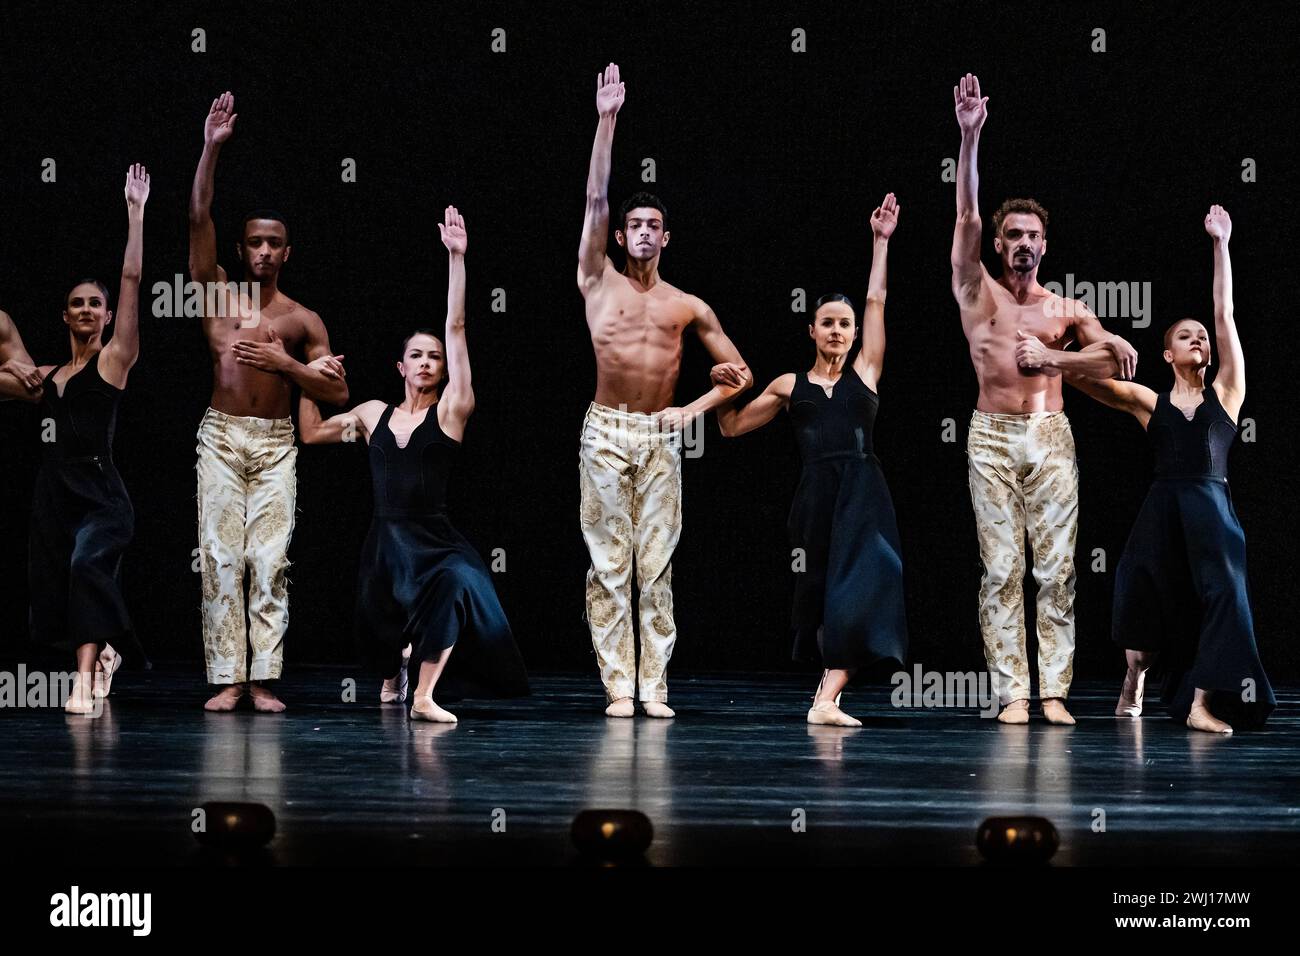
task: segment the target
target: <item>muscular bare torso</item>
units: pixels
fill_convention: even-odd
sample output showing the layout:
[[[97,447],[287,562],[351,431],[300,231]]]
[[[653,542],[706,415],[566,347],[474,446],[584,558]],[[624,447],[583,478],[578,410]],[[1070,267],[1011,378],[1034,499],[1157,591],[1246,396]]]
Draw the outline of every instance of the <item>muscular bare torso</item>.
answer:
[[[1016,361],[1017,331],[1022,330],[1038,338],[1050,349],[1063,349],[1071,340],[1077,302],[1044,291],[1020,304],[1010,291],[995,280],[981,267],[983,275],[980,290],[972,301],[960,304],[961,319],[979,385],[977,410],[993,413],[1018,413],[1058,411],[1063,408],[1062,377],[1047,370],[1021,368]]]
[[[228,300],[224,316],[210,316],[203,319],[213,364],[213,388],[210,404],[216,410],[230,415],[269,418],[285,418],[290,416],[291,383],[285,377],[237,362],[231,346],[238,340],[270,342],[270,329],[275,330],[290,355],[301,358],[306,336],[306,308],[278,291],[271,303],[262,308],[258,325],[243,326],[238,303],[232,293]]]
[[[647,291],[631,278],[618,272],[607,258],[602,281],[586,296],[586,315],[597,365],[596,403],[614,408],[625,406],[629,412],[654,413],[671,406],[680,369],[683,333],[700,312],[699,300],[661,279]]]

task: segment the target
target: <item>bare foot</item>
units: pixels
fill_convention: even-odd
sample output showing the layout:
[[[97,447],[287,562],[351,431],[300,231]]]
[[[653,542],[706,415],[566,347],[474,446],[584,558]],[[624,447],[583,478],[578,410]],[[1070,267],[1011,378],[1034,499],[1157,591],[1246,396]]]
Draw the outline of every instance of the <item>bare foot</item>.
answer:
[[[417,697],[413,703],[410,712],[410,719],[427,721],[437,723],[444,723],[453,724],[458,722],[458,718],[435,703],[431,698]]]
[[[838,726],[847,727],[862,727],[861,721],[846,714],[832,701],[822,701],[814,704],[807,713],[807,723],[812,724]]]
[[[257,683],[250,683],[249,687],[255,711],[262,713],[281,713],[287,708],[270,689]]]
[[[92,694],[95,698],[107,698],[111,690],[113,676],[122,663],[122,656],[115,651],[111,646],[106,644],[96,661]]]
[[[1228,736],[1233,733],[1232,727],[1226,723],[1215,718],[1205,706],[1194,706],[1190,710],[1186,725],[1191,729]]]
[[[675,718],[675,712],[664,703],[656,701],[643,701],[642,704],[646,716],[654,718]]]
[[[102,705],[97,705],[94,698],[93,689],[93,681],[89,686],[79,672],[74,678],[73,686],[64,708],[66,713],[85,716],[98,716],[97,711],[102,710]]]
[[[1059,698],[1047,698],[1042,701],[1042,707],[1044,715],[1050,723],[1058,725],[1075,725],[1076,721],[1065,707],[1063,699]]]
[[[1013,700],[1005,706],[998,715],[997,720],[1005,724],[1027,724],[1029,720],[1029,711],[1028,700]]]
[[[634,705],[631,697],[624,697],[616,700],[610,703],[605,710],[606,716],[613,717],[622,717],[629,718],[634,716]]]
[[[204,710],[211,712],[228,712],[233,711],[244,694],[244,687],[240,684],[226,685],[205,703]]]
[[[1143,707],[1145,671],[1136,671],[1128,668],[1124,679],[1119,700],[1115,712],[1115,716],[1140,717]]]

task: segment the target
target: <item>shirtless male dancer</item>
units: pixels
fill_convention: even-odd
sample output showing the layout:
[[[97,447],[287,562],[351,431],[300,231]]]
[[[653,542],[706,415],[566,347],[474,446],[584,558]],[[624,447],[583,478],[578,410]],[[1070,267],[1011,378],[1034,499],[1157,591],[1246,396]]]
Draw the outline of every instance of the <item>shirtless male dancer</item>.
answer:
[[[623,205],[614,237],[627,254],[624,271],[620,273],[605,253],[609,228],[608,188],[615,121],[626,91],[612,62],[597,79],[598,125],[591,158],[577,276],[597,364],[597,391],[585,417],[580,446],[581,525],[592,562],[586,578],[586,611],[611,717],[633,717],[635,690],[648,717],[672,718],[675,712],[667,706],[666,670],[676,638],[671,589],[671,559],[681,528],[681,428],[752,385],[752,376],[712,310],[700,299],[669,284],[659,274],[660,254],[669,241],[663,203],[648,193],[635,193]],[[691,327],[716,362],[712,378],[724,380],[685,407],[671,406],[680,367],[684,331]],[[634,560],[640,596],[641,656],[638,670],[631,617],[631,575]]]
[[[1062,373],[1078,371],[1090,377],[1132,378],[1137,354],[1124,339],[1108,333],[1083,303],[1053,294],[1038,283],[1038,267],[1046,249],[1047,212],[1032,199],[1008,199],[994,215],[994,247],[1002,259],[1002,275],[994,280],[980,262],[982,225],[978,209],[977,146],[987,110],[977,78],[968,73],[954,88],[955,111],[962,135],[957,178],[957,218],[951,255],[952,285],[979,385],[979,395],[968,433],[968,476],[984,570],[980,593],[980,623],[987,663],[1002,706],[998,721],[1015,724],[1028,723],[1030,690],[1023,602],[1026,529],[1033,553],[1033,574],[1038,585],[1037,614],[1039,692],[1045,717],[1056,725],[1075,723],[1064,704],[1071,684],[1075,630],[1073,613],[1078,477],[1073,437],[1063,409]],[[1078,352],[1064,351],[1073,341],[1082,346]]]
[[[277,713],[285,707],[263,682],[281,677],[284,635],[288,624],[287,552],[293,527],[296,491],[294,429],[289,410],[292,384],[314,399],[341,406],[349,397],[340,362],[330,355],[328,336],[321,318],[280,291],[277,278],[291,251],[284,218],[269,209],[247,214],[236,250],[253,290],[231,288],[217,260],[215,230],[210,213],[218,153],[233,132],[237,116],[231,92],[214,99],[204,126],[204,146],[194,179],[189,208],[189,268],[192,279],[207,289],[203,322],[213,362],[213,393],[197,434],[198,520],[201,560],[203,634],[208,682],[221,688],[204,706],[209,711],[232,711],[247,690],[257,711]],[[249,578],[246,616],[243,579]]]

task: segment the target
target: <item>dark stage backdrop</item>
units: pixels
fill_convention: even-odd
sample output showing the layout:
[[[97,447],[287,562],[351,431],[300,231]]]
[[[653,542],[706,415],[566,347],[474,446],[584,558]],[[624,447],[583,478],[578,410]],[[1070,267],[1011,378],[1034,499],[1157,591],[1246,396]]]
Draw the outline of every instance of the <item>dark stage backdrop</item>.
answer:
[[[648,187],[666,200],[672,241],[662,261],[663,277],[710,303],[763,384],[812,363],[806,316],[791,312],[792,290],[843,291],[862,304],[870,261],[869,213],[891,189],[903,206],[889,261],[888,345],[876,445],[896,501],[904,550],[913,659],[931,668],[982,669],[975,603],[980,572],[963,447],[977,388],[948,283],[955,187],[942,174],[959,147],[951,88],[964,71],[977,72],[991,103],[979,153],[984,221],[1007,195],[1033,195],[1052,213],[1043,281],[1151,283],[1151,327],[1106,318],[1140,350],[1139,381],[1167,389],[1159,334],[1176,317],[1211,319],[1211,247],[1201,222],[1212,202],[1232,213],[1236,304],[1251,386],[1242,417],[1255,421],[1255,440],[1232,451],[1232,495],[1246,534],[1261,656],[1276,679],[1298,677],[1294,426],[1295,24],[1260,7],[1196,9],[1180,3],[1098,8],[860,3],[834,15],[803,6],[474,4],[354,10],[297,4],[217,11],[172,4],[158,14],[123,6],[83,20],[44,4],[8,9],[0,41],[1,298],[39,362],[62,362],[69,349],[58,310],[71,280],[91,273],[115,287],[127,228],[121,184],[129,162],[147,163],[154,182],[146,213],[145,291],[186,271],[186,202],[211,98],[234,90],[239,126],[220,158],[214,209],[223,263],[232,268],[239,213],[270,204],[287,214],[294,242],[283,289],[321,314],[348,368],[352,399],[401,399],[394,363],[405,331],[445,320],[445,254],[434,222],[454,202],[468,221],[469,337],[478,403],[452,493],[453,519],[483,553],[505,549],[497,587],[531,667],[595,668],[582,608],[587,557],[578,527],[578,431],[594,387],[594,363],[575,274],[598,71],[615,60],[628,89],[616,132],[611,202]],[[702,458],[685,460],[685,523],[672,574],[680,636],[672,671],[789,669],[791,575],[785,522],[800,463],[785,416],[758,434],[727,441],[708,418]],[[141,358],[121,409],[115,454],[137,509],[137,534],[125,565],[126,589],[144,644],[158,660],[201,660],[194,492],[195,433],[212,379],[199,321],[144,313]],[[369,519],[370,489],[362,447],[301,449],[287,661],[349,662],[356,561]],[[1145,436],[1135,421],[1066,390],[1082,471],[1076,674],[1116,678],[1123,658],[1109,641],[1113,572],[1150,478]],[[6,656],[20,653],[24,635],[26,523],[37,448],[31,408],[0,405],[3,470],[3,619]],[[683,404],[707,389],[710,360],[692,338],[677,392]],[[57,182],[41,182],[44,158],[56,160]],[[206,30],[206,52],[191,51],[193,29]],[[806,31],[807,52],[792,52],[793,30]],[[492,52],[494,28],[505,29],[506,53]],[[506,311],[491,311],[493,289],[505,289]],[[644,159],[654,159],[655,183],[640,181]],[[347,158],[356,160],[356,183],[341,181]]]

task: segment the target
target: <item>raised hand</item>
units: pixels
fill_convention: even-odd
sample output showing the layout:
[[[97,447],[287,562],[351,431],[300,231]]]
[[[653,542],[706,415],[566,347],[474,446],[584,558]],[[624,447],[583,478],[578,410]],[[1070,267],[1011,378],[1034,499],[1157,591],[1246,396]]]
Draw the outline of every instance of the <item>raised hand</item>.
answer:
[[[598,115],[603,116],[616,114],[623,103],[625,94],[624,84],[619,80],[619,67],[611,62],[605,69],[603,75],[598,75],[597,82],[597,99]]]
[[[228,91],[215,98],[205,122],[204,131],[205,143],[219,145],[227,141],[233,133],[237,115],[234,111],[234,101],[233,94]]]
[[[880,206],[875,209],[871,217],[871,225],[874,237],[881,239],[889,239],[896,227],[901,206],[897,203],[895,195],[891,192],[887,194]]]
[[[978,78],[968,72],[953,89],[957,120],[963,133],[978,131],[986,121],[988,96],[981,96]]]
[[[465,254],[467,246],[467,235],[463,218],[454,206],[447,206],[444,213],[444,222],[438,224],[442,241],[451,254]]]
[[[128,170],[124,190],[126,201],[129,208],[142,210],[148,198],[150,190],[150,178],[145,167],[140,164],[134,164]]]
[[[1213,205],[1205,219],[1205,228],[1207,233],[1216,240],[1227,241],[1230,237],[1232,226],[1231,219],[1227,211],[1222,206]]]

